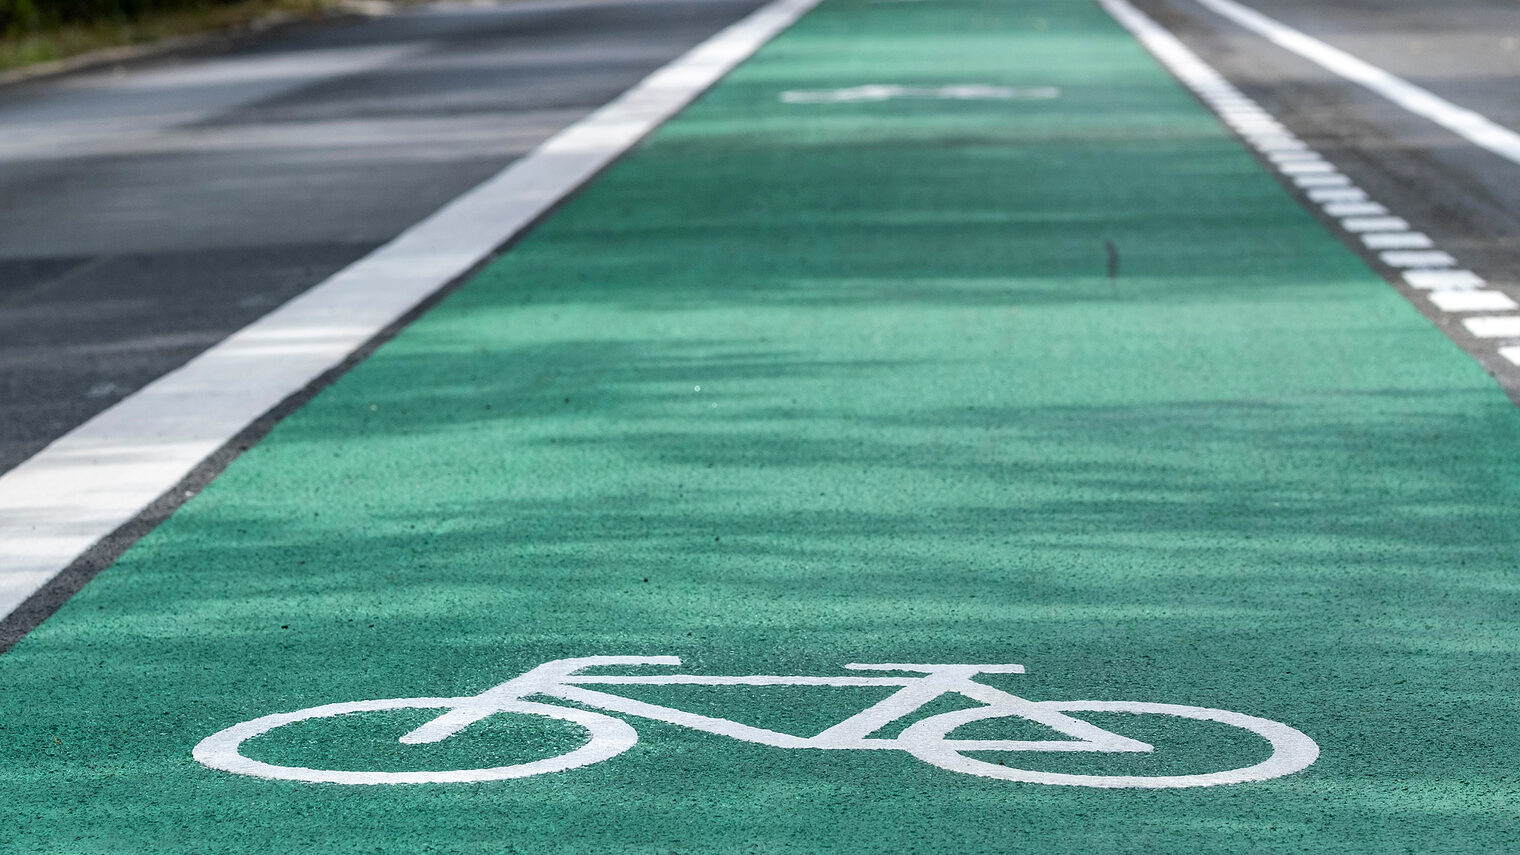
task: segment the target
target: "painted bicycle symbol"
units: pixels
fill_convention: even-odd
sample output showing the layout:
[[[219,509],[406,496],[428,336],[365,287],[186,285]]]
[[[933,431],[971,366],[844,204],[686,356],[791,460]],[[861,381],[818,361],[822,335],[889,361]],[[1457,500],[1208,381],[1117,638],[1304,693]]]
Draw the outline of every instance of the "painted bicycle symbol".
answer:
[[[610,666],[679,666],[679,657],[596,656],[551,661],[475,696],[402,698],[336,703],[257,718],[215,733],[195,746],[193,758],[212,769],[269,779],[361,785],[472,782],[512,779],[572,769],[611,759],[637,744],[637,731],[623,719],[596,710],[672,724],[753,743],[788,749],[903,751],[931,765],[954,772],[1015,782],[1105,788],[1183,788],[1262,781],[1302,771],[1316,760],[1320,749],[1305,733],[1275,721],[1225,710],[1160,703],[1117,701],[1031,701],[975,681],[976,674],[1024,674],[1022,665],[910,664],[847,664],[844,669],[857,672],[894,672],[913,676],[747,676],[586,674],[585,669]],[[324,770],[259,762],[240,753],[243,742],[299,721],[399,709],[438,709],[442,714],[400,737],[401,744],[437,743],[492,715],[521,714],[564,720],[584,729],[589,737],[584,744],[562,755],[512,765],[458,770],[401,772]],[[1141,753],[1154,751],[1152,745],[1102,729],[1069,713],[1128,713],[1222,723],[1254,733],[1272,747],[1268,759],[1250,766],[1201,774],[1153,776],[1069,774],[1019,769],[969,756],[973,752],[1062,752]],[[801,737],[635,700],[589,687],[623,685],[897,687],[890,696],[816,735]],[[1001,718],[1022,718],[1047,726],[1067,739],[1033,740],[956,739],[949,734],[966,724]],[[870,736],[946,694],[959,694],[982,705],[920,718],[889,738]],[[532,696],[578,703],[578,708],[526,700]]]

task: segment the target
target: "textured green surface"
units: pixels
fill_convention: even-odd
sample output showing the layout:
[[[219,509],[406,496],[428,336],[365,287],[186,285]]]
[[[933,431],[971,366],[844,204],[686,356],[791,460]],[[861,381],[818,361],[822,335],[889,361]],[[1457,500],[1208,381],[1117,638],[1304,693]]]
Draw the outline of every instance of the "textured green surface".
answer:
[[[762,52],[495,265],[299,412],[0,661],[0,844],[14,852],[720,852],[1501,851],[1517,840],[1517,479],[1520,415],[1484,373],[1317,225],[1123,31],[1083,0],[885,4],[832,0]],[[189,751],[204,735],[255,716],[342,700],[474,693],[548,659],[593,654],[678,654],[703,673],[836,674],[844,661],[1021,662],[1029,674],[987,679],[1029,698],[1140,700],[1227,708],[1286,722],[1315,737],[1324,754],[1306,773],[1269,782],[1187,791],[1096,791],[1005,783],[950,774],[893,752],[790,752],[638,721],[642,742],[616,760],[565,773],[490,784],[370,788],[260,781],[201,769]],[[492,721],[440,745],[404,750],[390,741],[426,715],[398,712],[283,730],[248,746],[260,759],[372,769],[447,768],[515,761],[527,745],[573,745],[574,730]],[[1255,763],[1262,748],[1234,733],[1155,721],[1125,731],[1158,744],[1156,756],[1017,758],[1042,768],[1110,774],[1209,771]],[[644,688],[631,694],[806,734],[863,707],[869,691]],[[1055,101],[780,104],[779,91],[868,83],[1060,86]],[[1106,277],[1105,240],[1120,250],[1120,276]]]

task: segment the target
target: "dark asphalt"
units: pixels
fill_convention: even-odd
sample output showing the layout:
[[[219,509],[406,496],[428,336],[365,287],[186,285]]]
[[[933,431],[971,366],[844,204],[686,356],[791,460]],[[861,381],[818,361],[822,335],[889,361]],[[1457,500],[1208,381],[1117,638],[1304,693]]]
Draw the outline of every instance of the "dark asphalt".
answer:
[[[754,7],[757,0],[568,1],[426,7],[379,19],[336,23],[281,35],[218,57],[174,57],[0,89],[0,470],[8,470],[62,434],[375,248]]]
[[[1520,167],[1280,47],[1189,0],[1132,0],[1380,201],[1498,288],[1520,298]],[[1513,129],[1520,129],[1520,4],[1510,0],[1449,0],[1415,3],[1392,0],[1349,0],[1329,4],[1314,0],[1243,0],[1251,8]],[[1436,313],[1422,296],[1413,292],[1414,304],[1490,370],[1516,400],[1520,400],[1520,369],[1493,356],[1492,344],[1479,346],[1455,315]],[[1396,272],[1383,266],[1356,240],[1347,243],[1400,287]]]

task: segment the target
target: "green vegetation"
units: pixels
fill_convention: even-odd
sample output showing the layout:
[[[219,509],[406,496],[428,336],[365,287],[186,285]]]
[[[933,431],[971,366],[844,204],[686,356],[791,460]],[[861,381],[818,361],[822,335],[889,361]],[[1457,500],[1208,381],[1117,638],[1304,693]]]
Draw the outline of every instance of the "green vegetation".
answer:
[[[227,5],[227,0],[40,0],[0,0],[0,31],[8,33],[13,29],[35,30],[44,27],[83,22],[124,21],[141,18],[143,14],[158,11],[176,11],[216,5]]]
[[[248,26],[273,17],[311,16],[338,4],[338,0],[0,0],[0,70],[59,60],[90,51],[149,42],[179,36]]]

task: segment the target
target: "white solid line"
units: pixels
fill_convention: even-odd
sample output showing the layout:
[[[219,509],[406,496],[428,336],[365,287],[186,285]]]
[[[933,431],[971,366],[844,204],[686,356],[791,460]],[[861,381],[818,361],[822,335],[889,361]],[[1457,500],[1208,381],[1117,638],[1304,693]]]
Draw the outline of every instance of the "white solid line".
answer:
[[[1485,280],[1469,270],[1406,270],[1403,275],[1405,282],[1413,288],[1425,290],[1450,290],[1479,288],[1486,284]]]
[[[1520,134],[1493,122],[1477,112],[1461,107],[1343,51],[1289,27],[1233,0],[1197,0],[1204,6],[1261,35],[1276,44],[1316,63],[1334,73],[1379,94],[1412,113],[1428,119],[1507,160],[1520,164]]]
[[[447,283],[461,275],[621,155],[819,2],[815,0],[775,0],[699,45],[385,245],[53,442],[0,478],[0,615],[9,613],[92,546],[132,518],[253,421],[333,367]]]
[[[1520,366],[1520,346],[1508,346],[1498,348],[1498,354],[1513,364]]]
[[[1465,318],[1462,322],[1474,336],[1481,338],[1520,338],[1520,315],[1511,315],[1507,316],[1496,316]]]
[[[1503,292],[1487,290],[1465,289],[1431,291],[1428,295],[1429,300],[1441,311],[1448,312],[1506,311],[1520,309],[1520,305]]]

